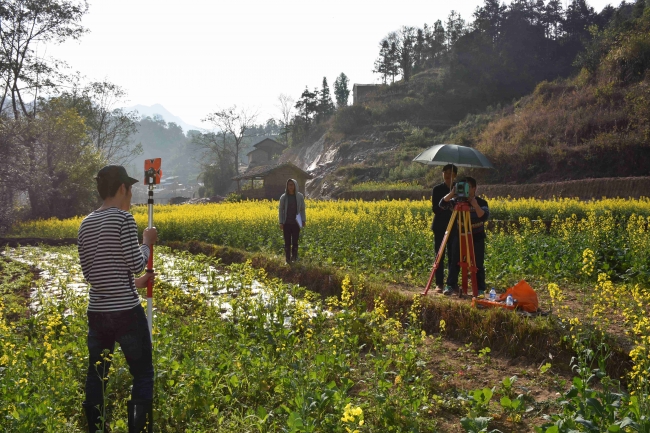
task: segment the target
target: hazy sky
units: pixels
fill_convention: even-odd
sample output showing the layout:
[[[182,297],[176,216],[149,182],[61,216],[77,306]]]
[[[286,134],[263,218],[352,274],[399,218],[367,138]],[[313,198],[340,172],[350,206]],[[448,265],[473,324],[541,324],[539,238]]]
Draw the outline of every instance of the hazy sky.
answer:
[[[343,71],[353,84],[378,82],[379,76],[371,72],[378,53],[378,42],[389,32],[406,25],[421,27],[446,18],[453,8],[467,20],[482,1],[474,0],[438,1],[408,0],[387,1],[335,0],[240,0],[220,1],[198,0],[171,1],[165,0],[93,0],[82,24],[91,31],[80,40],[47,48],[47,55],[64,61],[91,80],[107,79],[123,87],[128,93],[127,105],[159,103],[186,122],[203,127],[201,119],[218,108],[235,104],[258,109],[260,123],[271,117],[280,117],[276,99],[281,92],[297,98],[306,86],[320,88],[324,75],[332,91],[335,78]],[[611,1],[591,0],[590,4],[598,11]]]

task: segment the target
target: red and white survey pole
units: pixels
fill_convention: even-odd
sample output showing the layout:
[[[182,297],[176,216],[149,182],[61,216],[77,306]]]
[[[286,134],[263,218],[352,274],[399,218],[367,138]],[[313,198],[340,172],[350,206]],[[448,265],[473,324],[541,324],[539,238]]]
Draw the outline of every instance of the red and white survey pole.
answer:
[[[161,164],[161,158],[156,158],[154,159],[147,159],[144,166],[145,172],[145,183],[148,187],[148,228],[153,228],[153,206],[154,202],[153,195],[154,186],[159,184],[162,175]],[[147,320],[151,338],[153,342],[152,329],[152,319],[153,315],[152,310],[153,286],[153,280],[149,278],[147,286]],[[154,273],[153,262],[153,258],[154,254],[153,249],[153,245],[150,245],[150,252],[146,272],[149,273]]]

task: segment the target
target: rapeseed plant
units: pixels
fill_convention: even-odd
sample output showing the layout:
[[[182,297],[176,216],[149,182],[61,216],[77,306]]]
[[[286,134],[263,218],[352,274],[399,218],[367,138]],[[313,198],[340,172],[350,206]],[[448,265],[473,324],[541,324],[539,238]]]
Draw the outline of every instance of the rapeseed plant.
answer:
[[[488,234],[486,265],[488,282],[493,285],[507,285],[532,275],[542,277],[546,282],[573,281],[592,281],[598,271],[606,271],[612,276],[650,283],[650,271],[646,263],[650,261],[650,199],[633,200],[611,199],[584,202],[574,199],[537,200],[533,199],[490,199],[491,219],[511,221]],[[429,200],[368,202],[353,201],[307,201],[309,225],[301,234],[301,256],[306,260],[360,273],[378,275],[388,281],[422,284],[435,257]],[[197,240],[254,251],[283,254],[282,238],[277,231],[277,201],[246,201],[245,202],[201,205],[156,206],[156,222],[161,239],[184,241]],[[75,237],[81,219],[73,218],[66,220],[29,221],[17,224],[12,230],[13,236]],[[582,271],[583,266],[576,261],[587,248],[594,254],[588,258],[594,267],[590,275]],[[146,207],[133,207],[133,213],[141,231],[147,224]],[[549,234],[542,220],[551,221]]]

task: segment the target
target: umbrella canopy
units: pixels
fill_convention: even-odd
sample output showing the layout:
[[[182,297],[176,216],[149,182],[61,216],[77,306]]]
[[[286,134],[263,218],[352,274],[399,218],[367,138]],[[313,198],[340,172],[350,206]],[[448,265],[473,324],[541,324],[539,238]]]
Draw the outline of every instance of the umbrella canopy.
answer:
[[[453,164],[460,167],[483,168],[494,168],[488,159],[480,152],[474,148],[452,144],[440,144],[431,147],[418,155],[413,161],[428,165],[440,165]]]

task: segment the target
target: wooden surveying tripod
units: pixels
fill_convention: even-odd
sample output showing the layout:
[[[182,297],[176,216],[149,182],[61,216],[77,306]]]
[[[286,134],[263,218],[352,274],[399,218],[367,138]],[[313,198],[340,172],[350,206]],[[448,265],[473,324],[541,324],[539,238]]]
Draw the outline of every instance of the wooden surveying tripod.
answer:
[[[457,222],[460,257],[459,263],[462,275],[462,292],[459,290],[459,298],[464,294],[467,295],[468,283],[468,272],[471,279],[473,296],[478,297],[478,288],[476,275],[477,271],[474,249],[470,211],[471,207],[468,201],[458,201],[455,205],[441,245],[436,257],[428,282],[422,295],[426,295],[430,289],[435,273],[438,268],[446,246],[451,235],[454,223]]]

